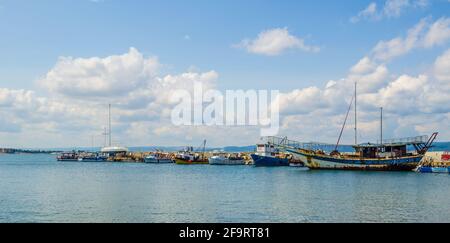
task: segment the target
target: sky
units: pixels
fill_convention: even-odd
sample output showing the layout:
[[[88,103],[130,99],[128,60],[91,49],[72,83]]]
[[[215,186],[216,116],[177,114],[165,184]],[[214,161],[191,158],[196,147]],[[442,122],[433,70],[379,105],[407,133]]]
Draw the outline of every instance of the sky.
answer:
[[[168,100],[172,91],[180,87],[186,87],[197,81],[218,90],[257,89],[280,90],[280,136],[288,136],[295,140],[333,143],[337,140],[352,94],[353,82],[358,81],[359,125],[359,137],[360,142],[375,141],[379,136],[379,107],[383,106],[385,111],[384,138],[428,135],[439,130],[438,141],[450,141],[450,0],[391,0],[345,1],[191,0],[138,1],[102,0],[28,0],[0,0],[0,147],[59,147],[104,146],[104,129],[107,119],[107,103],[113,104],[113,143],[128,146],[159,145],[163,146],[198,145],[206,138],[209,146],[244,145],[254,144],[259,138],[259,127],[195,127],[175,126],[170,123],[170,112],[174,104]],[[343,142],[351,144],[353,140],[351,120],[344,131]]]

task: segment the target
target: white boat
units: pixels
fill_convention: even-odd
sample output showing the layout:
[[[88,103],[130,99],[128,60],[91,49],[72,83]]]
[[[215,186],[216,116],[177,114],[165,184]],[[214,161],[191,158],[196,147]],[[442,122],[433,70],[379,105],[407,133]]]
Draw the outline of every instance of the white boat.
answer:
[[[244,159],[240,157],[236,157],[223,155],[215,155],[217,156],[213,156],[208,159],[210,165],[245,165],[245,161]]]
[[[156,154],[154,155],[150,155],[145,157],[144,160],[145,163],[174,163],[174,161],[170,158],[166,157]]]

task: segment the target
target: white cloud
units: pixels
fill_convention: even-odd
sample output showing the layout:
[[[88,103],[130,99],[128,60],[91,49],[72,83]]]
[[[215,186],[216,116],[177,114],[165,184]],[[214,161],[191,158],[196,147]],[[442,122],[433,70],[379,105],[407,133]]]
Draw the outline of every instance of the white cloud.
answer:
[[[376,19],[378,14],[377,13],[377,4],[374,2],[372,2],[363,10],[359,12],[356,16],[353,17],[349,20],[353,23],[356,23],[360,21],[362,19]]]
[[[358,74],[362,74],[367,73],[374,70],[374,69],[376,65],[370,58],[366,56],[367,57],[362,58],[358,63],[351,68],[351,73]]]
[[[423,8],[429,5],[429,0],[386,0],[386,1],[383,7],[379,9],[375,2],[370,3],[365,9],[361,11],[354,17],[350,18],[350,22],[356,23],[362,20],[367,20],[378,21],[385,18],[392,18],[401,16],[403,12],[409,9],[419,8]]]
[[[447,85],[450,85],[450,49],[448,49],[444,54],[437,58],[437,59],[434,65],[434,70],[435,76],[437,79],[445,82],[446,80]]]
[[[408,0],[387,0],[385,4],[384,10],[383,10],[385,15],[389,17],[398,17],[404,9],[405,8],[410,6],[410,1]]]
[[[427,47],[432,47],[436,45],[440,45],[444,43],[450,39],[450,18],[441,18],[432,24],[428,32],[425,37],[424,42],[424,46]]]
[[[146,58],[135,48],[130,48],[129,52],[122,55],[116,55],[103,58],[96,57],[84,58],[60,57],[57,63],[46,75],[39,83],[53,93],[74,97],[79,96],[93,96],[102,97],[126,95],[131,91],[136,89],[148,83],[155,75],[160,65],[156,57]]]
[[[409,30],[407,36],[404,38],[399,37],[392,39],[388,41],[380,41],[374,48],[372,52],[375,58],[376,59],[385,61],[393,58],[399,56],[406,54],[414,48],[418,46],[422,38],[423,40],[424,31],[427,27],[428,23],[427,23],[426,19],[422,19],[418,24]]]
[[[388,61],[396,57],[404,55],[417,48],[429,48],[447,43],[450,39],[450,18],[441,18],[430,24],[428,19],[422,19],[421,21],[408,31],[407,36],[403,38],[399,37],[386,41],[381,41],[373,48],[372,53],[374,59],[382,61]]]
[[[280,55],[285,51],[289,49],[296,49],[304,51],[313,52],[317,52],[321,49],[319,47],[315,46],[306,45],[304,39],[295,36],[290,34],[287,28],[277,28],[273,29],[266,30],[260,33],[256,39],[251,40],[247,39],[243,40],[240,44],[234,46],[236,47],[245,49],[251,53],[272,56]]]
[[[448,18],[442,18],[431,24],[425,19],[409,30],[405,38],[398,37],[388,41],[381,41],[374,47],[370,56],[365,56],[349,69],[349,73],[346,77],[337,81],[333,80],[329,81],[325,88],[315,87],[310,87],[280,94],[279,104],[283,122],[281,133],[290,134],[301,130],[303,136],[310,138],[316,136],[315,141],[320,140],[328,142],[334,142],[329,138],[336,136],[343,121],[348,104],[353,93],[354,81],[358,82],[358,95],[360,127],[360,141],[367,141],[377,139],[378,134],[378,112],[380,105],[385,108],[387,123],[386,136],[409,136],[417,134],[427,134],[437,131],[442,131],[439,138],[446,140],[450,138],[447,129],[450,119],[450,50],[446,51],[436,59],[433,66],[422,74],[416,75],[401,74],[397,75],[391,74],[387,67],[387,62],[398,56],[404,55],[417,48],[427,48],[445,44],[448,39],[445,33]],[[438,32],[441,38],[432,38],[439,41],[427,41],[426,36],[433,35]],[[346,131],[347,137],[343,139],[348,142],[352,141],[350,128],[349,124]],[[438,28],[442,31],[434,31]]]

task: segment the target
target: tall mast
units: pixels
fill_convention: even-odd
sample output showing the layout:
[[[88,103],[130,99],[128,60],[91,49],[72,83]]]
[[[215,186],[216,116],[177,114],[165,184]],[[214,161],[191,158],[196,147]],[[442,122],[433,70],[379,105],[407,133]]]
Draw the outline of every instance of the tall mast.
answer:
[[[102,135],[104,136],[104,147],[108,146],[107,145],[107,138],[108,134],[107,129],[108,128],[104,127],[104,131]]]
[[[383,145],[383,107],[381,107],[380,110],[380,144]]]
[[[338,140],[335,147],[335,151],[338,151],[338,147],[342,136],[343,132],[344,129],[350,112],[353,104],[354,97],[353,95],[350,103],[350,104],[348,108],[344,122],[339,135]],[[287,140],[287,137],[286,138]]]
[[[203,155],[202,155],[204,159],[205,155],[205,151],[206,143],[206,138],[203,143]]]
[[[355,131],[355,145],[358,145],[357,134],[357,82],[355,81],[354,91],[355,107],[354,105],[355,111],[355,129],[354,127]]]
[[[111,127],[111,104],[108,105],[109,121],[109,133],[108,131],[109,139],[109,144],[110,148],[112,144],[111,139],[112,141],[111,136],[112,136],[111,131],[112,130]]]

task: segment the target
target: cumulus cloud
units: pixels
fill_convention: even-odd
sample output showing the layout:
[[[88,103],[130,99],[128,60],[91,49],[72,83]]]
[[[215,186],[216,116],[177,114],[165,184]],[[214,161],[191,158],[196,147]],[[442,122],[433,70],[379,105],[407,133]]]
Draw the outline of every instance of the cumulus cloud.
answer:
[[[317,52],[321,49],[319,47],[305,44],[304,39],[295,36],[289,33],[288,28],[277,28],[273,29],[266,30],[260,33],[257,38],[252,40],[248,39],[244,39],[240,44],[235,45],[235,47],[242,48],[246,50],[251,53],[270,56],[274,56],[282,54],[285,51],[289,49],[295,49],[310,52]]]
[[[116,55],[103,58],[96,57],[86,58],[60,57],[55,66],[48,72],[44,78],[40,80],[40,84],[52,92],[67,96],[77,96],[75,97],[89,96],[106,97],[111,96],[124,95],[133,90],[144,85],[155,76],[160,65],[156,57],[145,58],[136,48],[130,48],[129,52],[122,55]]]
[[[282,133],[289,134],[302,130],[302,135],[310,138],[315,136],[327,142],[333,142],[330,137],[336,136],[344,119],[344,115],[353,94],[354,82],[358,83],[358,96],[360,127],[359,140],[369,141],[377,138],[378,126],[379,107],[384,107],[388,132],[386,136],[410,136],[414,134],[428,134],[435,131],[447,130],[450,116],[450,59],[450,50],[446,51],[437,57],[431,68],[422,74],[415,75],[401,74],[397,75],[389,72],[387,62],[398,56],[404,55],[417,48],[427,48],[445,43],[444,38],[434,41],[432,45],[427,45],[426,36],[433,32],[433,26],[439,26],[440,30],[445,30],[446,18],[442,18],[431,24],[426,18],[409,30],[405,38],[398,37],[386,42],[382,41],[375,46],[371,54],[360,59],[355,65],[350,68],[347,77],[337,80],[330,80],[325,87],[311,87],[295,90],[281,94],[278,100],[282,114]],[[448,139],[448,132],[442,131],[441,138]],[[353,134],[348,124],[346,134]],[[346,141],[352,141],[352,137],[347,135]],[[440,31],[444,37],[446,31]]]
[[[44,88],[49,90],[48,96],[40,96],[30,90],[20,90],[0,88],[0,118],[2,116],[0,133],[20,131],[25,134],[34,134],[51,139],[56,145],[79,146],[79,144],[69,144],[74,141],[87,141],[86,145],[90,146],[90,137],[95,134],[97,146],[103,146],[102,139],[103,128],[107,125],[107,104],[111,103],[113,107],[113,143],[118,144],[135,144],[142,140],[135,140],[130,134],[140,133],[143,140],[146,135],[148,140],[148,134],[141,133],[148,130],[151,134],[164,124],[170,124],[170,111],[175,104],[171,103],[170,98],[174,90],[185,89],[189,92],[193,92],[193,83],[200,82],[206,90],[215,87],[219,74],[213,70],[204,72],[192,71],[176,74],[158,74],[159,63],[156,57],[145,57],[134,47],[124,54],[106,57],[80,58],[65,57],[59,59],[55,65],[39,83]],[[24,144],[39,144],[38,140],[24,141]],[[53,146],[50,142],[44,146]],[[18,137],[13,141],[21,141]],[[67,137],[74,138],[67,141]]]

